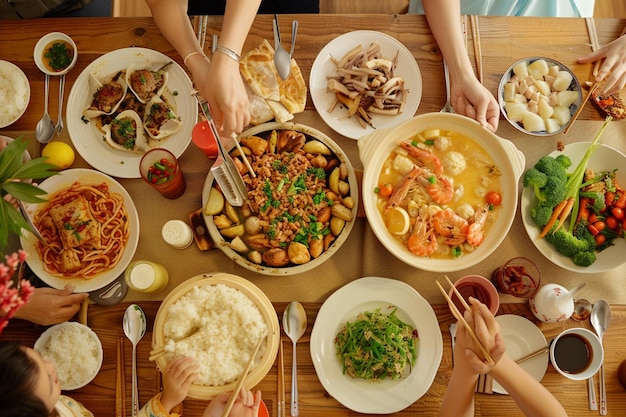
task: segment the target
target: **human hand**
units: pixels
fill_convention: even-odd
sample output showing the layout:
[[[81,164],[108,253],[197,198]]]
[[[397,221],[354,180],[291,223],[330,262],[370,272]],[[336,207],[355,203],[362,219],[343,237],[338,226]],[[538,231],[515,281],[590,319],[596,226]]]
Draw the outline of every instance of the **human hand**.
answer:
[[[488,130],[495,132],[498,127],[500,112],[499,106],[495,98],[486,87],[484,87],[473,75],[454,82],[451,89],[451,103],[456,113],[472,118]]]
[[[588,55],[577,60],[578,63],[590,63],[604,58],[604,61],[600,67],[595,78],[597,82],[605,82],[600,86],[599,93],[608,95],[620,91],[626,84],[626,36],[621,36],[598,50]]]
[[[194,359],[190,357],[181,356],[169,361],[163,375],[163,394],[160,401],[169,414],[173,408],[184,400],[188,394],[189,388],[195,379],[195,373],[198,367]]]
[[[248,98],[244,83],[239,71],[239,64],[228,56],[220,53],[214,55],[208,71],[200,80],[198,87],[202,95],[207,101],[210,107],[213,117],[222,137],[229,137],[234,133],[240,133],[250,122],[250,118]]]
[[[232,408],[228,416],[231,417],[257,417],[261,401],[261,392],[257,391],[255,395],[250,391],[242,387]],[[221,417],[222,414],[230,397],[231,393],[223,393],[213,399],[204,411],[203,417]]]
[[[74,287],[68,285],[62,290],[46,287],[35,289],[28,302],[24,305],[15,313],[14,318],[27,320],[36,324],[48,326],[70,320],[78,311],[82,302],[88,297],[88,293],[79,293],[73,294]]]
[[[495,318],[486,305],[474,298],[469,297],[470,309],[465,311],[464,316],[466,321],[474,331],[478,339],[489,353],[495,363],[493,365],[483,358],[481,351],[476,345],[473,339],[464,326],[459,324],[457,327],[455,351],[455,360],[457,363],[462,362],[466,362],[475,374],[482,374],[487,373],[497,364],[504,354],[506,349],[504,341],[500,332],[500,327]]]

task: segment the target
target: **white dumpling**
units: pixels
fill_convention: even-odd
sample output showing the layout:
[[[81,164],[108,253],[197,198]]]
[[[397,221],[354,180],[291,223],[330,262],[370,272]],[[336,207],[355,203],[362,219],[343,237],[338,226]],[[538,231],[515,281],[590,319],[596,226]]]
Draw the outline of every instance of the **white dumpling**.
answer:
[[[83,113],[85,117],[89,119],[105,115],[111,115],[117,110],[126,96],[127,87],[123,71],[114,75],[109,81],[103,82],[90,73],[88,78],[89,96],[93,98]]]
[[[116,149],[143,154],[149,149],[149,145],[143,129],[143,124],[139,115],[134,110],[124,110],[112,120],[110,124],[104,125],[102,128],[105,134],[105,139],[109,145]]]
[[[180,119],[176,114],[173,108],[167,103],[156,96],[146,105],[143,119],[144,129],[152,139],[160,140],[169,136],[179,131],[182,127],[182,123]]]
[[[465,170],[466,166],[466,160],[462,153],[455,151],[450,151],[445,153],[444,157],[442,158],[441,162],[444,168],[445,173],[450,176],[458,176]]]

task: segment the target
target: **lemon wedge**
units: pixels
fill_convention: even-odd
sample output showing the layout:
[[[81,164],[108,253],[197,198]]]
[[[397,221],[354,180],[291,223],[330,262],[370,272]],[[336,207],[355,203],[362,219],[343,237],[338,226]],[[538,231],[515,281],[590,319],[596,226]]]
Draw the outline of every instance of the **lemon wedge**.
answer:
[[[410,223],[410,218],[406,210],[400,207],[396,207],[388,211],[386,215],[386,221],[388,230],[393,234],[398,235],[403,235],[407,233],[409,229]]]

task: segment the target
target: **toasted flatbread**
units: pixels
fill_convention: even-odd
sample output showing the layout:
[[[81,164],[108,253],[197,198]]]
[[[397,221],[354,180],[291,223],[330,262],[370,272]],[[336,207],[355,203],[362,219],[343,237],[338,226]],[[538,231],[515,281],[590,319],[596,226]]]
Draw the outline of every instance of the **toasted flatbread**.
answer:
[[[296,59],[291,59],[291,69],[290,76],[285,80],[279,81],[280,101],[291,114],[303,112],[305,108],[307,95],[307,87],[300,69],[295,60]]]
[[[267,48],[271,48],[265,39],[263,48],[257,48],[247,54],[241,59],[240,66],[240,71],[246,82],[250,87],[254,93],[266,99],[280,101],[280,93],[276,71],[273,60],[273,49],[271,54]]]
[[[290,120],[294,118],[294,115],[288,111],[282,103],[278,101],[266,100],[267,104],[269,105],[272,110],[274,114],[275,120],[280,123],[283,123]]]
[[[254,93],[246,82],[244,82],[245,89],[248,95],[249,107],[250,117],[251,115],[250,123],[253,125],[257,125],[268,122],[274,118],[274,114],[272,110],[265,99]]]

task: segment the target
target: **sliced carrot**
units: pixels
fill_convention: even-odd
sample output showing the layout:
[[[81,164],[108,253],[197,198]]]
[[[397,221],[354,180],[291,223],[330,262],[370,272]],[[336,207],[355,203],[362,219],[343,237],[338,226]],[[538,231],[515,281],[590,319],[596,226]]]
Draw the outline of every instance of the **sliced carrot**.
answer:
[[[616,196],[615,192],[610,191],[606,191],[608,192],[605,192],[605,203],[606,207],[610,207],[613,206]]]
[[[589,216],[589,212],[588,203],[589,199],[586,197],[582,197],[580,200],[579,210],[576,222],[580,222],[582,220],[588,220]]]
[[[539,238],[543,238],[550,230],[553,227],[566,205],[568,200],[564,200],[558,204],[554,207],[552,215],[549,221],[544,227],[540,235],[539,234]]]
[[[566,200],[566,203],[563,209],[559,215],[559,221],[555,230],[559,230],[571,212],[574,204],[574,199],[575,198],[571,197]]]

